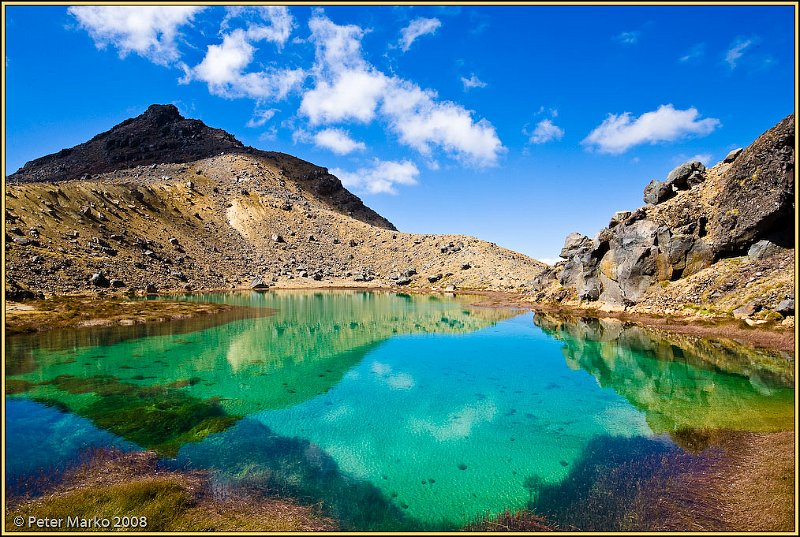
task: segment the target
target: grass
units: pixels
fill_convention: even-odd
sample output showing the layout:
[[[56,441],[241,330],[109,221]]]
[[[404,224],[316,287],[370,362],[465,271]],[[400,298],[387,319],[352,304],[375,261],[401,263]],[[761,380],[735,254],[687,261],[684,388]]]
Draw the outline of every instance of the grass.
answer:
[[[109,450],[97,452],[96,457],[69,472],[61,483],[52,486],[39,498],[10,498],[6,521],[6,531],[22,531],[32,529],[39,531],[87,531],[85,527],[65,528],[67,516],[85,519],[105,518],[114,523],[113,517],[146,517],[146,527],[117,528],[117,531],[290,531],[311,531],[332,530],[338,528],[334,520],[321,516],[316,508],[300,505],[293,500],[255,495],[244,492],[225,495],[221,500],[216,497],[208,473],[171,471],[158,467],[156,453],[125,453]],[[16,516],[63,519],[62,528],[16,528],[12,520]],[[96,532],[104,528],[87,528]]]

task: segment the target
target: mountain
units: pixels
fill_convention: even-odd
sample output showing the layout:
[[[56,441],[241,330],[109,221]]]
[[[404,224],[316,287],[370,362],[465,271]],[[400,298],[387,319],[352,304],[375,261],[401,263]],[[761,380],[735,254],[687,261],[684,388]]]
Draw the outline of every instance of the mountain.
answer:
[[[664,181],[652,180],[644,190],[644,206],[632,211],[620,211],[611,217],[609,225],[592,238],[576,233],[569,235],[561,252],[562,260],[535,279],[533,298],[538,301],[610,309],[665,313],[698,313],[745,318],[756,324],[794,314],[795,176],[794,154],[795,120],[793,113],[762,135],[747,148],[731,151],[723,161],[708,169],[700,162],[687,162],[673,170]]]
[[[347,190],[327,169],[285,154],[246,147],[228,133],[182,117],[173,105],[153,105],[139,116],[126,121],[80,145],[32,161],[6,179],[6,297],[93,291],[197,290],[251,287],[388,286],[397,288],[522,289],[547,265],[480,239],[461,235],[404,234]]]

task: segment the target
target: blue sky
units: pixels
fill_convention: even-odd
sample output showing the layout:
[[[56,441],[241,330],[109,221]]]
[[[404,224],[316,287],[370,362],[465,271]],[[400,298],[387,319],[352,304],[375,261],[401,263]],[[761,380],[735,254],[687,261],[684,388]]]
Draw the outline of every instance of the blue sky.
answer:
[[[6,171],[13,172],[27,161],[82,142],[156,103],[175,103],[183,114],[231,132],[244,143],[261,149],[283,151],[331,169],[355,194],[405,232],[470,234],[541,259],[554,261],[566,235],[575,230],[594,237],[615,211],[639,208],[644,185],[692,157],[713,166],[732,148],[744,146],[794,110],[794,6],[453,6],[206,7],[6,6]]]

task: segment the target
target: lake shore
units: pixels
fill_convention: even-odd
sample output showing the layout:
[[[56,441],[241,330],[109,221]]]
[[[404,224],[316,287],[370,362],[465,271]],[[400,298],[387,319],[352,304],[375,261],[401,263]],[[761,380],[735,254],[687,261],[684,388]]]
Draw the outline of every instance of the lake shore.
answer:
[[[695,315],[664,315],[538,303],[518,292],[491,291],[467,289],[444,291],[437,287],[421,288],[388,287],[365,284],[352,285],[333,282],[329,285],[312,285],[272,286],[274,291],[311,291],[340,290],[418,294],[439,294],[466,296],[469,304],[478,307],[504,307],[596,318],[612,318],[650,328],[686,335],[707,338],[724,338],[754,347],[795,354],[795,332],[793,323],[788,326],[773,322],[751,327],[739,320]],[[55,328],[73,328],[156,323],[231,312],[241,307],[223,304],[181,301],[168,298],[186,294],[186,291],[171,290],[160,292],[161,300],[130,300],[121,295],[103,296],[80,294],[19,302],[6,302],[6,330],[8,335],[43,331]],[[191,294],[242,292],[254,291],[248,288],[217,288],[197,290]]]

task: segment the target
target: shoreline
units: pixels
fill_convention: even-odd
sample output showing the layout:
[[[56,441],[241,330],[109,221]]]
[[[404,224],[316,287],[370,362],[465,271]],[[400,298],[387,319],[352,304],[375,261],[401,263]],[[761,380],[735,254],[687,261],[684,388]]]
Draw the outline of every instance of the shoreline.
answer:
[[[78,328],[139,324],[182,320],[204,315],[214,315],[243,307],[224,304],[184,301],[177,297],[219,293],[294,291],[316,292],[323,291],[352,291],[401,293],[415,295],[438,295],[475,297],[468,303],[474,307],[516,308],[528,311],[561,314],[575,317],[610,318],[652,329],[696,337],[731,340],[757,348],[795,354],[795,329],[770,323],[762,326],[750,327],[740,320],[702,317],[687,315],[663,315],[534,302],[519,292],[475,289],[459,289],[448,291],[435,287],[391,287],[379,285],[333,285],[285,286],[281,285],[262,290],[255,290],[247,287],[198,289],[188,292],[181,290],[161,290],[156,296],[163,300],[142,300],[143,294],[132,299],[130,294],[115,294],[101,295],[82,293],[59,295],[44,299],[6,302],[5,327],[7,335],[46,331],[56,328]],[[36,329],[21,329],[25,324],[22,320],[31,313],[30,304],[64,301],[89,301],[101,303],[124,300],[126,304],[148,304],[151,310],[155,303],[157,308],[177,308],[177,312],[152,312],[145,318],[140,317],[131,323],[123,323],[125,316],[115,315],[98,318],[83,324],[71,323],[54,314],[55,324],[46,318],[48,311],[33,310],[37,315]]]

